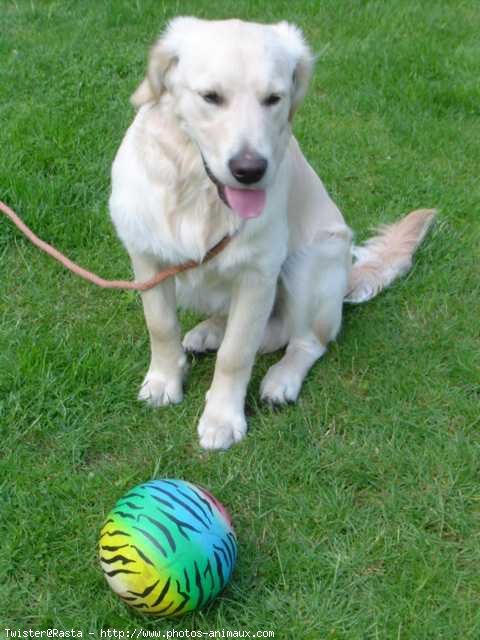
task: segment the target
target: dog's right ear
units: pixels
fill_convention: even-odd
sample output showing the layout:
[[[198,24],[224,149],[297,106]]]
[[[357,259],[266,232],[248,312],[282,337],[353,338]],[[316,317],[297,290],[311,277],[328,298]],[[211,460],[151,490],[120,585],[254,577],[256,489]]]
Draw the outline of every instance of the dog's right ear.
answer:
[[[186,25],[187,27],[192,19],[184,17],[178,17],[170,21],[165,31],[153,46],[150,51],[147,72],[145,77],[131,97],[130,101],[136,109],[149,102],[157,102],[165,89],[165,82],[167,74],[175,65],[178,61],[179,55],[179,34]]]
[[[149,102],[154,102],[159,99],[164,90],[163,78],[174,61],[174,56],[169,54],[168,50],[164,46],[163,37],[152,47],[150,52],[147,73],[145,77],[132,95],[130,101],[136,109]]]

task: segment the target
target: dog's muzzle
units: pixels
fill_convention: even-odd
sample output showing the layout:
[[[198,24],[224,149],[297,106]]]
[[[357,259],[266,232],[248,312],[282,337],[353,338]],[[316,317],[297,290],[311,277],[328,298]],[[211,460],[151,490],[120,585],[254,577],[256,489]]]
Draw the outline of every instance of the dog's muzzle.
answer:
[[[216,186],[219,197],[222,201],[227,207],[231,208],[226,198],[224,186],[219,182],[212,172],[207,163],[202,153],[202,161],[207,175],[213,184]]]
[[[216,187],[220,199],[232,210],[243,219],[248,219],[255,218],[261,215],[265,207],[266,201],[266,193],[264,189],[238,188],[229,187],[220,183],[213,173],[202,155],[202,160],[207,174],[209,178]]]

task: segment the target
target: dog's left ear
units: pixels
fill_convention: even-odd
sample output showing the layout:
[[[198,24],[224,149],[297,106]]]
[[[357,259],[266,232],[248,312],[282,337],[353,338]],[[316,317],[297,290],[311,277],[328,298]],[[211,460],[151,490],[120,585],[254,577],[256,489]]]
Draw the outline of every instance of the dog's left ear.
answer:
[[[291,120],[296,110],[302,101],[306,93],[313,68],[314,57],[305,41],[302,31],[296,26],[285,21],[272,25],[277,34],[281,36],[283,44],[287,49],[292,58],[293,65],[292,78],[291,105],[289,116],[289,120]]]

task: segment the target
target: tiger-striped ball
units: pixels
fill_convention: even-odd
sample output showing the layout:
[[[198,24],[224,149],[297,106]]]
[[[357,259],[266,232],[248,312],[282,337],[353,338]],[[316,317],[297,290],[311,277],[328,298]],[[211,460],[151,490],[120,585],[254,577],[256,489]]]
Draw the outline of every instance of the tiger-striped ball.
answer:
[[[146,614],[169,617],[180,615],[203,607],[219,594],[231,577],[237,555],[237,543],[228,512],[208,491],[183,480],[164,479],[151,481],[137,486],[121,498],[107,517],[101,531],[99,547],[101,565],[109,585],[125,603]]]

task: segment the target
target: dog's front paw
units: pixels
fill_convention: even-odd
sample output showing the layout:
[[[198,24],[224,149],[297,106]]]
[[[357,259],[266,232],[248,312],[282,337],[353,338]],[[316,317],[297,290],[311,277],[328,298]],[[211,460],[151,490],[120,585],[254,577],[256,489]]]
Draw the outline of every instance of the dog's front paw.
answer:
[[[180,403],[183,398],[183,376],[178,374],[170,375],[166,375],[162,373],[149,371],[146,376],[138,394],[138,399],[145,402],[151,406],[156,407]]]
[[[247,425],[243,411],[228,410],[223,407],[212,407],[207,404],[198,426],[198,431],[200,439],[200,444],[202,448],[212,450],[227,449],[235,443],[239,442],[245,435],[247,430]]]
[[[285,366],[282,361],[270,367],[261,384],[261,397],[263,401],[273,404],[283,404],[296,401],[300,391],[302,382],[302,378],[289,368]]]

